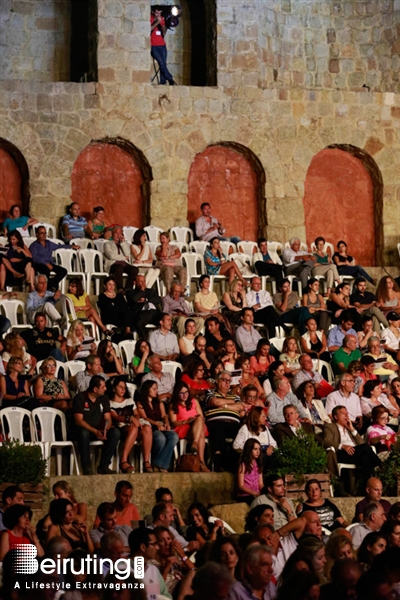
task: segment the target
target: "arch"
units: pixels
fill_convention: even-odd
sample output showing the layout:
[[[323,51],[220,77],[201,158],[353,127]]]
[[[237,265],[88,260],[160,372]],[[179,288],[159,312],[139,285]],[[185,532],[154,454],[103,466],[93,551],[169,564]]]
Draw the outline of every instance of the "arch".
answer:
[[[100,140],[92,140],[90,144],[82,150],[74,164],[71,176],[72,192],[71,199],[80,204],[82,214],[87,218],[91,218],[93,206],[102,205],[105,209],[108,222],[139,227],[149,224],[149,213],[150,183],[152,179],[152,173],[151,168],[144,154],[130,142],[119,138],[104,138]]]
[[[221,220],[228,236],[237,235],[243,239],[253,240],[264,233],[267,225],[265,207],[265,171],[259,159],[249,148],[234,142],[219,142],[209,146],[196,156],[190,168],[188,180],[188,222],[192,224],[201,213],[200,206],[203,202],[209,201],[212,206],[212,214]]]
[[[382,177],[379,169],[372,157],[362,150],[352,145],[335,144],[329,146],[314,156],[307,171],[303,201],[308,245],[312,242],[317,235],[322,235],[334,245],[341,239],[345,239],[349,246],[349,252],[361,264],[372,266],[382,261],[382,221],[383,187]]]
[[[30,198],[29,185],[29,171],[27,163],[23,155],[16,146],[4,138],[0,138],[0,223],[8,216],[10,207],[14,204],[21,205],[22,214],[29,215],[29,202]]]

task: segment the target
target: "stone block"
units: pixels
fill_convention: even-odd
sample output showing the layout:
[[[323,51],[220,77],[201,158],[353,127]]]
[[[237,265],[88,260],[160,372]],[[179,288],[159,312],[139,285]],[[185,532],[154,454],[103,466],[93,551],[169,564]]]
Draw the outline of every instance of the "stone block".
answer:
[[[74,129],[70,129],[65,139],[65,144],[73,148],[76,152],[80,152],[90,141],[90,137],[81,131]]]
[[[234,503],[230,504],[213,506],[210,510],[210,512],[213,516],[223,520],[226,523],[237,533],[244,533],[245,529],[244,526],[246,517],[250,509],[246,503]]]
[[[334,73],[339,73],[340,71],[340,64],[338,59],[330,59],[329,62],[329,72]]]

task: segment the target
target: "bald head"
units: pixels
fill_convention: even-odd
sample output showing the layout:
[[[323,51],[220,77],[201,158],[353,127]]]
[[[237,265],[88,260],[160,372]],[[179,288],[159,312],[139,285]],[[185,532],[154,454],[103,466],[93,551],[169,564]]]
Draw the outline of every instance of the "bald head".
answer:
[[[318,514],[314,511],[305,511],[301,516],[305,519],[306,523],[305,527],[304,532],[308,534],[314,535],[319,538],[323,537],[322,536],[322,526]]]
[[[367,480],[366,487],[366,495],[370,501],[379,502],[382,496],[382,490],[383,492],[382,483],[379,478],[372,477]]]

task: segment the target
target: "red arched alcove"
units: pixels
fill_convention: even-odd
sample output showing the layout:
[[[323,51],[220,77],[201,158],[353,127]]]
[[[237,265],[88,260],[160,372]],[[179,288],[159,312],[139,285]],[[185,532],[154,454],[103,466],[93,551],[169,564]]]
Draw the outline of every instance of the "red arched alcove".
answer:
[[[372,178],[360,159],[348,152],[335,148],[329,148],[321,151],[313,158],[306,175],[304,200],[303,198],[307,238],[307,245],[311,244],[317,236],[321,235],[335,246],[339,240],[344,239],[348,245],[348,252],[361,264],[371,266],[375,265],[376,248],[374,202],[374,188]]]
[[[193,223],[201,214],[200,206],[204,202],[210,202],[212,209],[212,215],[218,218],[224,225],[227,236],[237,235],[244,240],[256,240],[259,232],[258,186],[257,175],[250,161],[240,152],[224,145],[215,145],[209,147],[204,151],[196,156],[191,166],[188,181],[188,222]]]
[[[91,143],[79,155],[74,165],[71,176],[72,190],[71,200],[80,204],[81,212],[86,218],[90,218],[94,207],[100,205],[104,207],[108,224],[114,223],[139,227],[143,227],[144,215],[142,185],[144,180],[141,169],[131,154],[114,143],[104,143],[100,141]]]

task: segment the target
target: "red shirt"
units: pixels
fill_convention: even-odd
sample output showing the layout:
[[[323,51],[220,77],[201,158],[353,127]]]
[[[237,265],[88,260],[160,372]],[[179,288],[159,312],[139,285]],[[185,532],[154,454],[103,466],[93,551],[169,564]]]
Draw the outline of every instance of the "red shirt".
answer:
[[[160,30],[159,26],[158,25],[151,33],[151,46],[164,46],[167,44],[166,43],[163,36],[161,31]],[[161,17],[160,24],[163,28],[165,25],[165,21],[163,17]],[[151,25],[154,23],[155,19],[154,15],[151,15],[151,17],[150,21]]]
[[[129,503],[127,507],[122,511],[117,511],[116,520],[116,525],[127,525],[131,528],[131,522],[132,520],[136,521],[140,520],[140,516],[137,507],[133,503]],[[94,523],[93,528],[99,527],[100,521],[98,515],[97,515]]]

